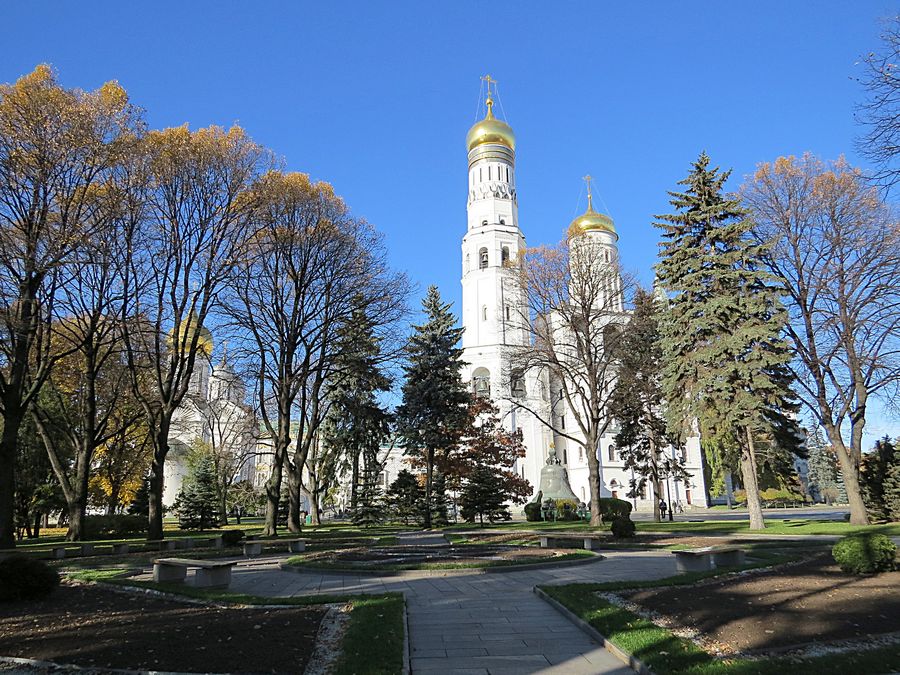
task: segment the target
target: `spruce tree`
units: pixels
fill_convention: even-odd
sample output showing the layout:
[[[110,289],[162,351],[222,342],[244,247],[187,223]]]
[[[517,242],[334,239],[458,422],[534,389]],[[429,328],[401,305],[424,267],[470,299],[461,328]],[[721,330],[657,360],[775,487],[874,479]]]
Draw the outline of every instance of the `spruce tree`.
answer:
[[[399,472],[396,479],[390,485],[385,498],[386,504],[393,517],[403,521],[404,525],[410,525],[410,520],[417,521],[423,517],[423,503],[422,490],[416,477],[408,470],[404,469]]]
[[[614,348],[617,366],[615,385],[610,402],[610,414],[617,420],[619,428],[615,440],[626,470],[632,470],[634,477],[627,496],[635,497],[644,492],[648,481],[653,489],[654,518],[658,523],[661,519],[659,500],[664,494],[662,483],[667,476],[681,481],[691,477],[684,469],[684,462],[679,455],[675,459],[663,457],[663,450],[670,442],[663,413],[664,402],[661,382],[662,364],[661,339],[658,322],[659,309],[653,295],[639,288],[634,299],[634,311]]]
[[[384,520],[384,507],[382,491],[378,481],[378,473],[374,468],[366,467],[363,472],[357,507],[352,512],[351,519],[354,524],[367,528],[381,524]]]
[[[340,355],[335,366],[328,393],[329,411],[323,425],[324,456],[338,456],[341,460],[338,464],[351,475],[350,511],[357,509],[362,461],[376,457],[381,444],[390,432],[390,415],[379,400],[379,395],[391,389],[391,381],[381,367],[384,358],[374,322],[361,309],[354,312],[352,320],[339,329]]]
[[[431,526],[437,528],[446,527],[449,523],[449,500],[446,491],[446,477],[444,473],[436,472],[434,475],[430,510]]]
[[[758,482],[759,460],[756,446],[762,439],[793,448],[800,437],[789,415],[797,409],[791,389],[790,352],[781,334],[787,318],[770,276],[759,265],[767,245],[755,243],[747,236],[752,224],[738,200],[723,193],[729,173],[710,166],[709,157],[703,152],[682,184],[686,191],[670,193],[674,213],[657,217],[664,235],[656,274],[671,298],[662,324],[663,388],[668,407],[667,421],[671,435],[683,438],[689,434],[695,419],[702,435],[729,438],[739,445],[742,478],[747,497],[751,529],[764,529]]]
[[[501,487],[502,477],[489,466],[478,466],[471,473],[465,483],[460,497],[461,513],[462,518],[468,522],[474,522],[476,517],[483,528],[485,516],[492,523],[498,520],[511,520],[509,509],[506,505]]]
[[[891,502],[896,498],[898,466],[900,462],[900,455],[891,439],[886,435],[875,443],[874,449],[865,455],[861,464],[860,480],[866,508],[870,516],[876,520],[887,520],[893,518],[892,513],[898,505]]]
[[[846,503],[847,498],[836,455],[826,442],[820,429],[817,426],[807,439],[808,461],[808,491],[814,500],[820,500],[830,504],[835,502],[840,503]]]
[[[219,525],[219,500],[217,475],[213,458],[209,455],[204,455],[200,457],[185,481],[175,501],[174,509],[179,518],[179,526],[183,529],[196,529],[202,531]]]
[[[432,527],[432,511],[434,507],[432,496],[435,461],[438,452],[447,457],[453,452],[465,427],[470,396],[462,380],[462,350],[457,346],[464,329],[454,327],[457,319],[450,311],[450,304],[443,302],[436,287],[431,285],[423,302],[423,306],[427,319],[424,324],[416,326],[407,348],[408,363],[405,367],[405,381],[402,387],[402,403],[396,410],[398,432],[402,438],[406,454],[416,457],[424,464],[426,470],[425,493],[425,527]]]

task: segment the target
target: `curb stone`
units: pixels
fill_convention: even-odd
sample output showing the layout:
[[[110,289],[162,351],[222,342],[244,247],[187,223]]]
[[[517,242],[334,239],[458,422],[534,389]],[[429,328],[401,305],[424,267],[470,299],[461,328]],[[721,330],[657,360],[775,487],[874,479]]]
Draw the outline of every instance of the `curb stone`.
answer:
[[[405,594],[403,595],[403,626],[404,634],[402,655],[403,659],[402,664],[402,675],[410,675],[411,673],[410,661],[411,657],[410,635],[408,613]]]
[[[589,636],[600,644],[609,652],[640,675],[655,675],[645,664],[632,654],[615,645],[586,621],[576,615],[563,605],[547,594],[539,586],[534,586],[533,590],[536,595],[549,604]]]

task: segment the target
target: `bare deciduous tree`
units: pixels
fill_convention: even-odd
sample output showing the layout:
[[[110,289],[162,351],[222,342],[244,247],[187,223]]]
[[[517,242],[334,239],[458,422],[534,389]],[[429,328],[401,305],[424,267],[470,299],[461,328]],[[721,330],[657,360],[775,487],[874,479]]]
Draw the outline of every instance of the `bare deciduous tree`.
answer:
[[[859,467],[869,399],[891,392],[900,381],[900,230],[875,190],[865,182],[861,173],[842,160],[828,163],[806,154],[803,158],[786,157],[761,165],[741,191],[755,221],[754,235],[761,241],[773,242],[765,262],[782,286],[790,319],[786,329],[797,355],[793,365],[799,396],[826,433],[839,458],[851,509],[851,522],[864,525],[868,520],[859,485]]]
[[[162,512],[164,465],[168,453],[172,417],[188,392],[197,359],[210,357],[211,342],[206,326],[217,304],[224,280],[242,253],[252,204],[248,189],[270,159],[268,153],[249,139],[240,128],[223,129],[212,127],[192,132],[183,126],[148,134],[145,145],[146,199],[140,223],[128,244],[127,274],[139,322],[125,322],[129,364],[135,376],[135,389],[153,433],[154,454],[149,477],[150,504],[148,538],[158,539],[163,537]],[[150,386],[137,386],[142,380]]]
[[[326,401],[328,381],[334,382],[339,343],[339,330],[359,308],[381,326],[389,326],[403,310],[408,292],[406,278],[389,272],[382,238],[366,223],[352,217],[328,184],[311,182],[306,175],[269,172],[255,186],[254,233],[241,262],[233,267],[227,309],[233,326],[245,335],[241,353],[254,364],[259,415],[273,443],[272,472],[266,484],[267,500],[265,534],[274,535],[283,475],[288,472],[289,513],[288,528],[298,532],[303,469],[328,409]]]
[[[50,350],[49,330],[55,291],[63,283],[61,266],[78,247],[91,240],[100,221],[95,215],[102,201],[103,186],[140,129],[140,118],[120,86],[109,82],[93,93],[60,88],[49,66],[40,66],[13,84],[0,87],[0,313],[3,335],[0,345],[0,404],[3,416],[3,431],[0,440],[0,549],[14,546],[14,469],[17,438],[26,411],[48,376],[55,360],[63,354]]]
[[[557,434],[582,446],[588,463],[592,525],[601,524],[599,446],[601,438],[613,422],[609,407],[613,389],[616,359],[610,347],[626,317],[624,310],[625,296],[634,286],[633,281],[622,272],[610,248],[593,239],[591,233],[576,234],[557,246],[531,249],[526,252],[520,265],[520,277],[524,305],[518,319],[530,334],[529,345],[513,349],[511,375],[516,378],[528,372],[549,377],[549,403],[543,406],[515,396],[515,382],[510,382],[510,401],[528,410]],[[564,429],[558,420],[560,412],[569,412],[576,425]]]
[[[876,164],[877,168],[874,179],[888,188],[900,181],[900,166],[896,163],[900,152],[900,14],[887,20],[881,36],[882,44],[880,51],[870,53],[862,60],[866,71],[861,79],[867,98],[857,106],[857,118],[868,129],[857,143],[863,154]]]

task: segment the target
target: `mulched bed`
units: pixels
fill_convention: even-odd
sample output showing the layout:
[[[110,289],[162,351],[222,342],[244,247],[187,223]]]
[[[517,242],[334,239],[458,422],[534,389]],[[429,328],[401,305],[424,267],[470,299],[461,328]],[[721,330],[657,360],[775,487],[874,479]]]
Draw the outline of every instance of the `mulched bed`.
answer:
[[[43,600],[0,604],[0,655],[28,658],[87,667],[192,672],[248,672],[297,673],[303,671],[313,651],[318,628],[326,610],[322,608],[283,608],[271,609],[219,608],[186,603],[144,595],[120,593],[97,587],[63,585]]]
[[[466,544],[457,546],[427,547],[404,546],[390,547],[358,548],[326,551],[309,555],[304,558],[304,564],[313,566],[323,563],[330,565],[343,565],[368,569],[388,569],[398,566],[422,566],[448,564],[471,565],[488,564],[531,563],[550,561],[557,557],[571,553],[571,550],[495,545]]]
[[[827,554],[797,564],[690,586],[664,588],[619,594],[632,602],[671,619],[678,625],[699,630],[711,643],[727,652],[749,653],[783,649],[795,645],[863,638],[900,631],[900,571],[870,576],[854,576],[843,573]]]

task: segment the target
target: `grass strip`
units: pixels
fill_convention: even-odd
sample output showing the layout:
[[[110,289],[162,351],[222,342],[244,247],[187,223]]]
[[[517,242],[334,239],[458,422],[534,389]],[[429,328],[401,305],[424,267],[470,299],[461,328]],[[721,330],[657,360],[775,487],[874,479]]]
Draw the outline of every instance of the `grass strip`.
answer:
[[[579,584],[560,586],[542,586],[542,590],[592,626],[614,644],[639,659],[657,675],[681,674],[690,675],[781,675],[786,672],[796,675],[815,675],[889,672],[900,668],[900,644],[855,652],[835,653],[811,658],[783,657],[757,659],[741,658],[717,659],[691,641],[674,635],[670,630],[657,626],[648,620],[596,596],[595,592],[621,590],[619,586],[630,588],[652,588],[651,582],[623,582],[610,584]],[[659,581],[658,585],[675,585],[674,578]]]

